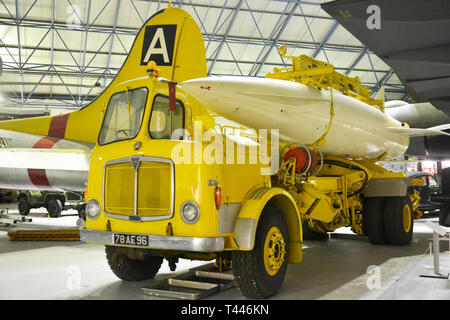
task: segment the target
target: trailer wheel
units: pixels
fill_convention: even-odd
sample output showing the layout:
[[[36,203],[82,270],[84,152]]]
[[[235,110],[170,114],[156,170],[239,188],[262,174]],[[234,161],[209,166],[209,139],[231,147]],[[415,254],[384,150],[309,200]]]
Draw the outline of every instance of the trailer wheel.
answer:
[[[288,261],[287,260],[289,248],[288,231],[286,222],[280,209],[274,206],[269,206],[264,209],[259,222],[256,233],[254,249],[250,251],[232,251],[232,264],[233,274],[238,288],[242,294],[250,298],[256,299],[270,297],[278,292],[283,282],[286,273]]]
[[[31,207],[31,206],[26,197],[24,196],[22,196],[18,201],[18,209],[20,214],[25,216],[29,214]]]
[[[58,199],[50,199],[48,202],[47,206],[47,210],[51,218],[57,218],[61,216],[62,211],[63,207],[61,201]]]
[[[384,223],[384,216],[383,214],[385,202],[385,198],[379,197],[372,197],[370,198],[365,198],[363,201],[363,227],[366,234],[369,240],[373,244],[386,244],[386,237]]]
[[[403,197],[390,197],[386,198],[386,203],[384,213],[384,222],[387,240],[389,244],[396,245],[408,245],[412,239],[414,221],[412,205],[408,196]]]
[[[129,258],[124,250],[120,247],[106,246],[105,250],[108,263],[113,273],[122,280],[127,281],[139,281],[153,279],[161,267],[163,261],[163,257],[157,256],[149,256],[144,260],[134,260]]]

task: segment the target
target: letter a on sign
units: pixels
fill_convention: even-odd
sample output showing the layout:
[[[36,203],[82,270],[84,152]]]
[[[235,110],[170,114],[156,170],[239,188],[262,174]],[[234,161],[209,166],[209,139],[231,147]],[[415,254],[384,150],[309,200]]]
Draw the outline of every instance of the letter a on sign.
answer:
[[[150,25],[152,26],[147,26],[145,31],[143,47],[141,59],[141,65],[147,65],[148,62],[152,60],[158,65],[163,66],[171,66],[172,64],[177,25]]]

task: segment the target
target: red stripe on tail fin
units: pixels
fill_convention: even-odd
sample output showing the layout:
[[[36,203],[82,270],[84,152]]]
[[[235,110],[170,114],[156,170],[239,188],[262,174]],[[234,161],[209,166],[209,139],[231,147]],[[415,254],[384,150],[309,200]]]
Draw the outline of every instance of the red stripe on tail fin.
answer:
[[[48,136],[56,138],[64,139],[67,123],[70,113],[66,113],[68,114],[57,115],[59,116],[54,116],[51,121],[48,133]]]

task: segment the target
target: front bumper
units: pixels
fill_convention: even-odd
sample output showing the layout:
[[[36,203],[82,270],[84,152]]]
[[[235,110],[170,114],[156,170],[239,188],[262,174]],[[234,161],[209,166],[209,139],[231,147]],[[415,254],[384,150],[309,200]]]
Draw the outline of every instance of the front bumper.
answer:
[[[219,252],[224,250],[224,237],[193,237],[171,236],[149,235],[146,234],[149,240],[147,246],[138,246],[141,248],[185,251],[198,252]],[[114,232],[92,230],[86,229],[80,229],[80,240],[82,241],[100,244],[111,245],[118,245],[114,243]],[[138,234],[124,233],[119,233],[121,234],[133,236]],[[137,247],[130,245],[120,244],[120,246],[129,247]]]

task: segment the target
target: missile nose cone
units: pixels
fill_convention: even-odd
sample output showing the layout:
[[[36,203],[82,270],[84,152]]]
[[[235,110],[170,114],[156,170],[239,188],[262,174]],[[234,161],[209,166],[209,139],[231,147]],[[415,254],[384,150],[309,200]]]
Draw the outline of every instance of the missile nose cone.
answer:
[[[184,90],[195,98],[199,100],[205,99],[205,98],[209,99],[213,98],[214,88],[215,90],[216,85],[211,83],[211,81],[203,78],[197,78],[199,79],[194,79],[185,81],[180,84],[181,86]]]

